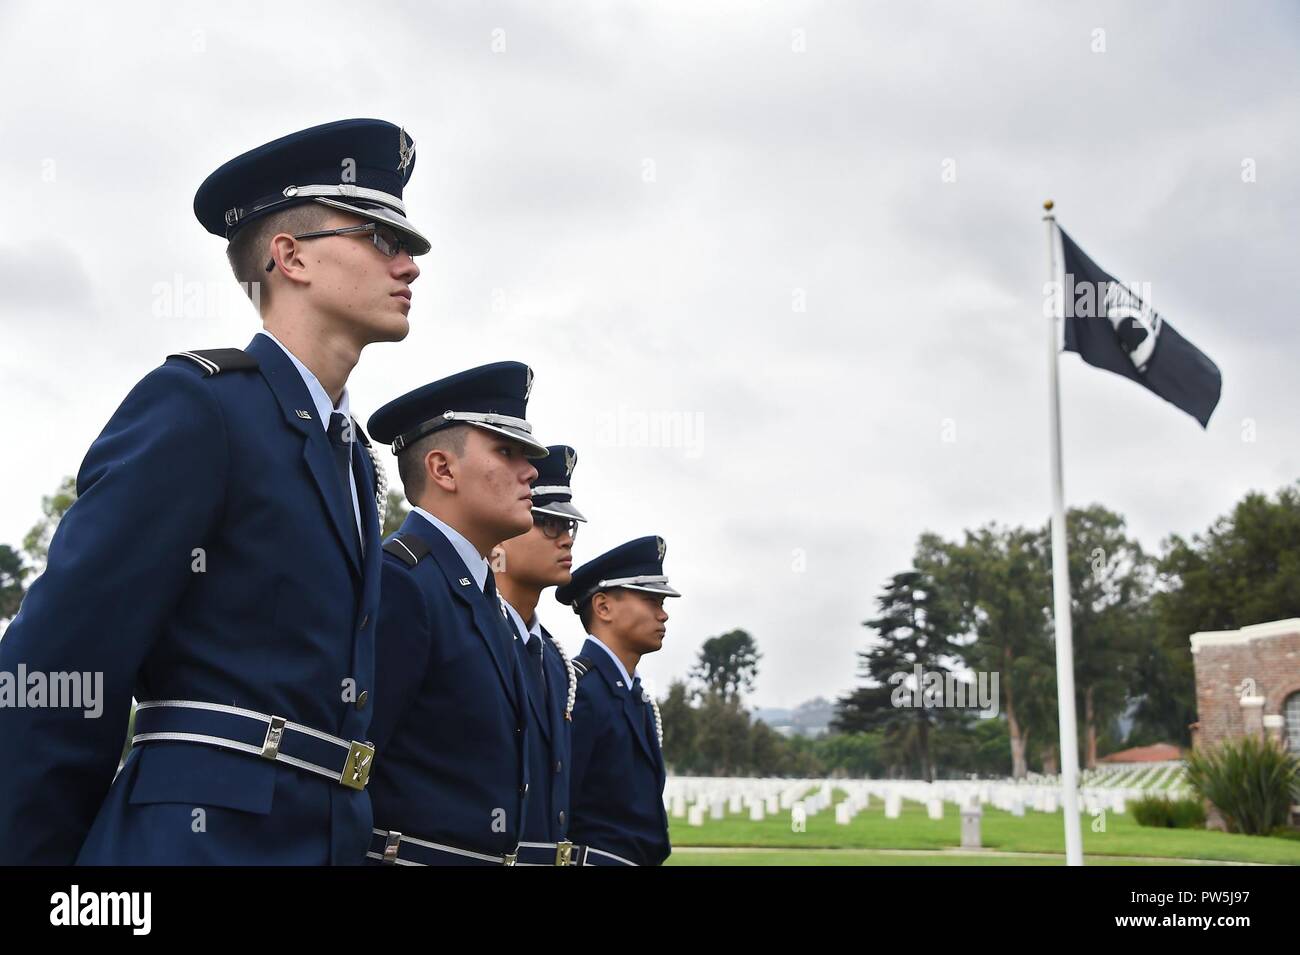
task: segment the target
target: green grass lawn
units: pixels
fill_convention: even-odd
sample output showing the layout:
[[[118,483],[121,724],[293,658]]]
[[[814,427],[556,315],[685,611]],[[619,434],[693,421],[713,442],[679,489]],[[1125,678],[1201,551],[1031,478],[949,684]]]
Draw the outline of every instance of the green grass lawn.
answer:
[[[755,847],[800,850],[820,849],[867,850],[854,856],[824,853],[767,861],[755,854],[727,855],[674,854],[672,864],[911,864],[899,856],[873,854],[870,850],[894,849],[941,850],[960,847],[960,817],[957,805],[945,802],[943,820],[929,820],[924,804],[903,800],[900,819],[885,819],[883,801],[873,798],[871,807],[855,816],[849,826],[836,825],[832,808],[808,819],[805,832],[792,832],[788,810],[759,822],[750,822],[746,813],[689,827],[684,818],[670,818],[672,843],[676,847]],[[1094,819],[1084,814],[1081,819],[1085,857],[1094,865],[1128,856],[1249,862],[1300,865],[1300,840],[1239,835],[1201,830],[1151,828],[1139,826],[1130,812],[1105,814],[1105,832],[1093,831]],[[1064,854],[1064,838],[1062,813],[1045,814],[1028,809],[1021,818],[985,805],[981,824],[983,848],[997,851]],[[922,857],[927,864],[1020,864],[1021,860],[955,856]],[[1058,860],[1024,861],[1028,864],[1059,864]],[[844,796],[836,791],[836,802]]]
[[[1064,856],[1028,856],[888,853],[883,851],[815,849],[802,850],[786,849],[750,849],[722,850],[696,849],[677,847],[666,864],[674,866],[994,866],[1060,866],[1064,864]],[[1094,856],[1086,859],[1087,865],[1122,866],[1145,865],[1191,865],[1195,863],[1158,861],[1112,856]]]

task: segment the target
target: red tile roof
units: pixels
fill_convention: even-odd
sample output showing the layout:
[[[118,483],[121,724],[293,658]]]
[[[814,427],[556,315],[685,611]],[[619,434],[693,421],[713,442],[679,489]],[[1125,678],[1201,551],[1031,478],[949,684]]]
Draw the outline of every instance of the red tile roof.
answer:
[[[1151,745],[1131,748],[1100,757],[1098,761],[1104,763],[1154,762],[1176,760],[1180,759],[1183,754],[1181,749],[1177,746],[1165,743],[1159,743]]]

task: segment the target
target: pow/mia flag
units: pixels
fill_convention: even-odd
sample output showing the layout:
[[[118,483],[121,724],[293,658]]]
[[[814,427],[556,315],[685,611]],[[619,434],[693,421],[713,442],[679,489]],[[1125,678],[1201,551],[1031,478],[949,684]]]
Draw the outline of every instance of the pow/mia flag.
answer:
[[[1135,284],[1125,285],[1098,267],[1059,226],[1064,265],[1063,306],[1066,351],[1077,352],[1088,364],[1126,376],[1197,419],[1204,429],[1219,400],[1221,391],[1221,374],[1215,363],[1182,336],[1154,310]]]

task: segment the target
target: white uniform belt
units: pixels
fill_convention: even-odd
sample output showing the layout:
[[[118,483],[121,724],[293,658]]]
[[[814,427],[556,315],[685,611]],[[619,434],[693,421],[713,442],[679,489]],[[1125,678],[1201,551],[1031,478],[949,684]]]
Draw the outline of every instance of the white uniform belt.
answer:
[[[419,839],[396,831],[374,829],[367,858],[386,864],[413,866],[452,865],[558,866],[562,867],[592,865],[636,865],[622,857],[565,841],[557,843],[537,842],[520,842],[512,852],[504,856],[482,853]]]
[[[140,702],[136,705],[133,745],[155,742],[183,742],[200,744],[245,753],[289,765],[330,779],[350,789],[360,790],[366,787],[375,754],[373,744],[346,740],[283,718],[229,705],[185,700],[156,700]]]

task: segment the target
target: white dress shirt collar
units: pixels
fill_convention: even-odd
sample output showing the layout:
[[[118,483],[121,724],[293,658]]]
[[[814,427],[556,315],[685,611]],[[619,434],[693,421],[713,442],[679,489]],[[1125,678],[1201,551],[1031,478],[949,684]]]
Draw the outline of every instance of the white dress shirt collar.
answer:
[[[350,419],[350,403],[346,386],[342,393],[337,407],[335,407],[317,377],[281,342],[269,330],[263,329],[259,333],[269,338],[281,348],[294,365],[300,374],[317,410],[318,416],[323,428],[328,430],[331,414],[336,411]]]
[[[462,560],[481,592],[484,588],[489,568],[487,562],[467,539],[455,529],[419,506],[412,506],[412,512],[418,514],[436,528],[446,537]]]
[[[597,643],[609,656],[614,662],[619,672],[623,678],[625,687],[630,691],[632,687],[634,677],[639,677],[639,670],[634,672],[633,677],[629,677],[628,673],[623,663],[616,654],[595,635],[588,634],[589,639]]]

